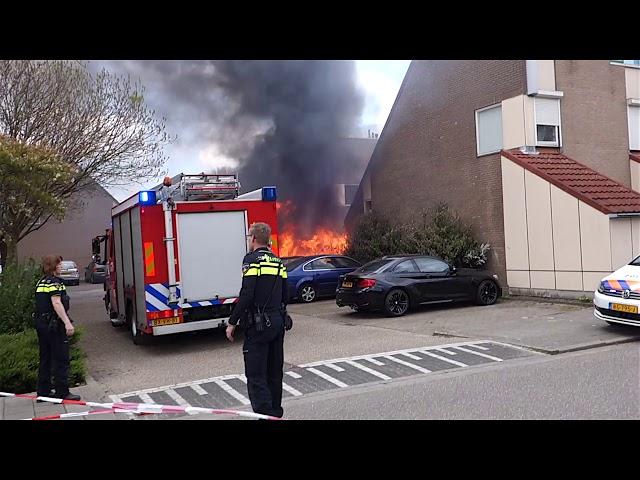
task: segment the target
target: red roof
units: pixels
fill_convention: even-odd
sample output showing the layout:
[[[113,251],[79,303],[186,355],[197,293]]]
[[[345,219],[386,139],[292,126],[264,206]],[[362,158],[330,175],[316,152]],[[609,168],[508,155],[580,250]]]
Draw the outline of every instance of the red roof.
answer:
[[[640,213],[640,193],[634,191],[598,172],[556,151],[540,151],[536,154],[526,154],[517,149],[502,151],[503,155],[519,165],[587,204],[606,214],[631,213]]]

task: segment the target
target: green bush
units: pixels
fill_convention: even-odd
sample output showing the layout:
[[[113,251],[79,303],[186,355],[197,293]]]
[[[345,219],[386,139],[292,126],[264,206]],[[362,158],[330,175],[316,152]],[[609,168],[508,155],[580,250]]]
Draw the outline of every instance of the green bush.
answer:
[[[35,287],[41,276],[41,268],[31,259],[28,263],[12,263],[5,266],[0,276],[0,334],[17,333],[34,326],[32,315],[35,309]]]
[[[457,213],[444,204],[440,204],[430,212],[422,212],[412,222],[398,226],[375,214],[370,214],[363,217],[350,238],[345,254],[364,262],[387,255],[412,254],[432,255],[437,256],[454,265],[473,268],[483,266],[486,262],[489,244],[481,244],[474,238],[471,228],[462,221]]]
[[[37,383],[39,363],[39,351],[37,335],[35,329],[28,329],[20,333],[0,335],[0,391],[15,393],[26,393],[36,391]],[[76,331],[70,342],[70,357],[69,386],[75,386],[85,382],[86,368],[84,364],[84,355],[80,349],[78,344],[82,331],[82,327],[76,327]]]

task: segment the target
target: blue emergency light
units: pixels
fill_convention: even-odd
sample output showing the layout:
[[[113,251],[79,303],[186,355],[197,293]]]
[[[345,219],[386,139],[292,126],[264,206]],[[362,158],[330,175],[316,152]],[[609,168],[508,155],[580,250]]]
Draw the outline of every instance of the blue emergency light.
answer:
[[[139,192],[139,204],[142,205],[153,205],[157,203],[156,196],[156,191],[143,191]]]
[[[265,201],[276,201],[277,195],[276,187],[274,186],[269,186],[267,187],[263,187],[262,190],[262,200]]]

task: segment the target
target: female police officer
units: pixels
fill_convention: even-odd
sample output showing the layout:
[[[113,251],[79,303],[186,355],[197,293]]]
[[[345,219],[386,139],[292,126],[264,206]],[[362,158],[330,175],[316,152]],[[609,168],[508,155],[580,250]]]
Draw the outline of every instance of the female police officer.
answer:
[[[39,375],[37,389],[38,396],[45,396],[52,397],[51,386],[51,375],[53,371],[55,382],[55,397],[70,400],[80,400],[80,396],[69,393],[68,374],[70,360],[69,353],[69,337],[74,334],[74,327],[66,312],[69,307],[69,299],[63,281],[59,278],[62,258],[58,255],[48,255],[42,258],[42,268],[44,276],[37,284],[35,296],[36,302],[36,327],[39,343]]]

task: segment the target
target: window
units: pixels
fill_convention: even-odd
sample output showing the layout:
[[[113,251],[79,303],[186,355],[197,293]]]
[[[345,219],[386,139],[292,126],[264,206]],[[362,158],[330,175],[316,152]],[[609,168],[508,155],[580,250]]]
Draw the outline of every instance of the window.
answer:
[[[629,140],[630,150],[640,150],[640,106],[633,106],[629,105],[628,108],[628,118]]]
[[[371,200],[367,200],[366,202],[365,200],[364,213],[371,213],[372,211],[372,202]]]
[[[437,259],[425,257],[420,258],[416,258],[415,261],[421,273],[444,273],[449,271],[449,265],[446,263]]]
[[[376,260],[366,264],[358,269],[357,272],[362,273],[371,273],[378,272],[390,264],[394,260]]]
[[[640,66],[640,60],[611,60],[612,63],[622,64],[627,65]]]
[[[477,155],[479,156],[499,152],[502,148],[502,126],[501,105],[497,105],[481,109],[476,111],[476,125]]]
[[[560,100],[551,98],[535,98],[535,122],[536,146],[543,146],[558,147],[561,145],[560,138]]]
[[[306,270],[321,270],[333,269],[337,268],[330,262],[328,258],[322,258],[314,261],[305,267]]]
[[[360,267],[360,264],[354,260],[344,257],[331,257],[333,258],[333,262],[336,266],[338,268],[355,268],[353,269]]]
[[[344,187],[345,206],[349,206],[352,204],[358,189],[358,185],[356,184],[345,184]]]
[[[393,272],[396,273],[413,273],[418,271],[413,260],[407,260],[400,263],[394,267]]]

